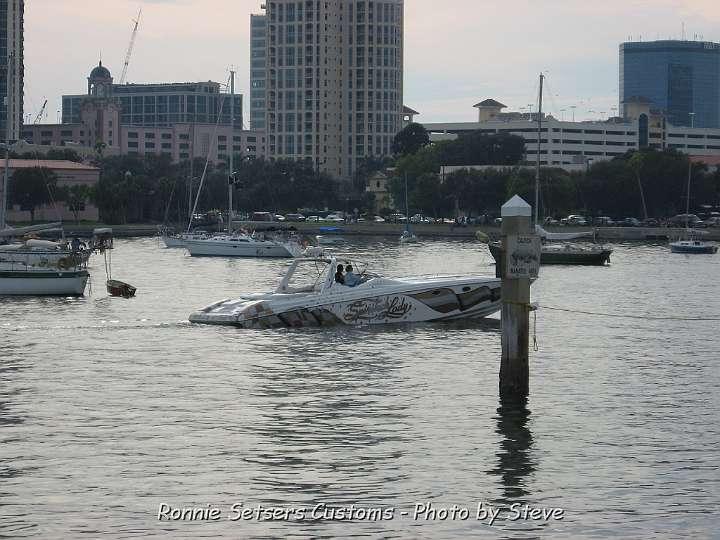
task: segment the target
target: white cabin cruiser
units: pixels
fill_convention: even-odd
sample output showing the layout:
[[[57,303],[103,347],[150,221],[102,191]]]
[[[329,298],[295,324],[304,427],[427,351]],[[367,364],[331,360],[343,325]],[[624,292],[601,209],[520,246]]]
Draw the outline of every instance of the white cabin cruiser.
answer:
[[[185,246],[192,257],[210,257],[214,256],[225,257],[255,257],[278,258],[302,257],[304,248],[300,243],[293,239],[285,240],[278,238],[244,234],[235,234],[194,240],[185,240]]]
[[[363,270],[358,272],[359,283],[352,287],[336,282],[336,270],[339,264],[345,265],[348,260],[332,257],[299,259],[293,262],[275,292],[269,293],[248,294],[236,299],[225,299],[210,305],[191,315],[189,321],[196,323],[233,326],[251,329],[314,327],[334,325],[361,325],[453,320],[481,318],[499,311],[501,306],[501,280],[492,277],[476,276],[450,276],[387,278]],[[355,268],[364,268],[362,263]]]

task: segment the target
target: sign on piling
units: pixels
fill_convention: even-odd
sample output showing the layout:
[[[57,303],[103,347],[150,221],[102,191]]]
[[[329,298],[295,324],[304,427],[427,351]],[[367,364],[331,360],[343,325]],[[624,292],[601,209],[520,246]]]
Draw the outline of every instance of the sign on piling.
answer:
[[[517,195],[502,206],[502,248],[503,252],[502,285],[502,354],[500,372],[500,398],[523,398],[529,394],[529,333],[530,289],[531,281],[537,278],[539,274],[541,248],[540,239],[531,226],[531,206]]]

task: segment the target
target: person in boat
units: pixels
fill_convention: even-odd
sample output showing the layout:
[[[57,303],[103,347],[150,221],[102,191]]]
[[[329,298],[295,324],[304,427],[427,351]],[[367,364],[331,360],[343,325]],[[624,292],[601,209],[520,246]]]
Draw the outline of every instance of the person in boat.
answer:
[[[347,264],[345,269],[346,273],[344,277],[344,282],[346,286],[352,287],[356,286],[361,283],[361,278],[353,272],[353,268],[351,264]]]
[[[337,265],[337,270],[335,276],[335,282],[336,282],[340,284],[345,284],[345,277],[343,274],[344,268],[342,264]]]

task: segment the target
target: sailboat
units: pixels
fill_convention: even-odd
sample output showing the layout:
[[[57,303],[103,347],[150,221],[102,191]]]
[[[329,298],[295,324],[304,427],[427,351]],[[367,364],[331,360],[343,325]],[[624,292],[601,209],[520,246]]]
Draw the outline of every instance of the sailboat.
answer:
[[[24,243],[10,243],[0,246],[0,295],[38,296],[43,295],[78,296],[83,295],[89,276],[86,266],[87,257],[79,251],[73,251],[61,244],[39,240],[30,240]],[[9,158],[9,149],[6,145],[5,169],[2,184],[2,196],[0,200],[0,240],[4,238],[16,238],[29,233],[54,228],[59,224],[53,224],[16,229],[8,228],[6,222]]]
[[[401,235],[400,240],[401,243],[415,243],[419,241],[416,235],[412,231],[410,227],[409,205],[408,200],[408,190],[407,173],[405,173],[405,202],[406,220],[406,224],[405,229]]]
[[[699,232],[691,228],[689,223],[690,201],[690,194],[692,170],[692,161],[688,155],[689,164],[688,169],[687,191],[686,214],[686,223],[685,238],[674,242],[670,243],[670,248],[672,253],[694,254],[715,254],[718,250],[718,246],[714,243],[700,240],[698,236]]]
[[[187,237],[183,240],[184,246],[193,257],[295,257],[303,255],[303,246],[298,242],[292,239],[287,241],[277,238],[267,237],[261,237],[240,232],[235,233],[232,226],[233,212],[233,191],[235,187],[234,168],[234,151],[229,152],[229,168],[230,174],[228,188],[228,223],[226,235],[210,236],[198,238]],[[235,86],[235,72],[231,70],[230,83],[230,124],[234,127],[235,110],[234,106]],[[196,207],[205,176],[204,171],[195,202]],[[187,233],[191,233],[189,225]]]
[[[543,229],[538,222],[541,162],[542,127],[543,84],[545,76],[541,72],[539,84],[539,95],[537,119],[537,144],[535,186],[534,225],[536,232],[541,238],[543,242],[541,250],[541,265],[567,265],[602,266],[609,262],[613,250],[597,245],[580,245],[569,241],[593,235],[592,231],[569,233],[551,233]],[[501,261],[502,247],[499,242],[489,243],[489,249],[497,264]]]

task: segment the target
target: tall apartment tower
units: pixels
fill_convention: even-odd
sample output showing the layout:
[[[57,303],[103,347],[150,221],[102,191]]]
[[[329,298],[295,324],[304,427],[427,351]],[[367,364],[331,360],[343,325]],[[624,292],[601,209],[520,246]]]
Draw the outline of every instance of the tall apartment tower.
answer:
[[[264,15],[251,15],[251,44],[250,49],[251,53],[250,64],[250,129],[255,130],[265,130],[266,98],[267,28],[267,17]]]
[[[0,0],[0,141],[13,141],[19,139],[23,116],[23,99],[24,91],[23,87],[24,73],[23,44],[24,0]]]
[[[390,155],[393,138],[402,129],[403,95],[403,35],[404,9],[403,0],[269,0],[266,5],[267,38],[266,49],[266,126],[269,158],[310,160],[317,169],[340,179],[351,179],[361,159],[372,156],[378,157]]]

